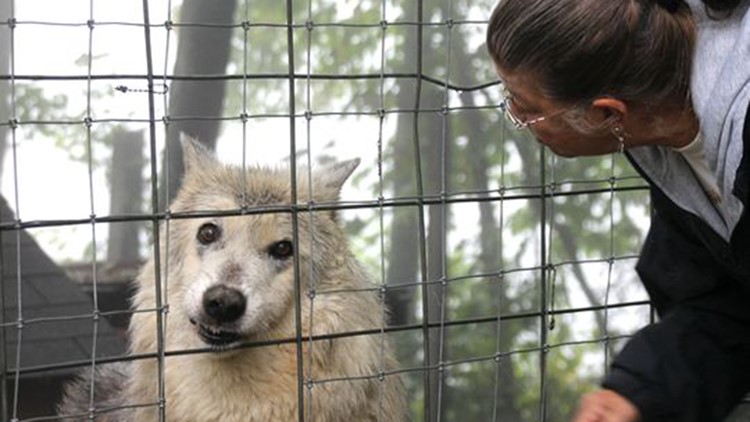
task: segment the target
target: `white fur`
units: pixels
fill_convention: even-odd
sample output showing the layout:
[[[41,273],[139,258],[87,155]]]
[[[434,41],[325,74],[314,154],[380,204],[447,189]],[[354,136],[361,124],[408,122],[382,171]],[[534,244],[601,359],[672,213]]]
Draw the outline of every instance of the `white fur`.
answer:
[[[169,422],[269,422],[298,420],[298,346],[302,350],[304,420],[318,422],[403,421],[407,417],[405,393],[399,376],[387,373],[397,368],[390,345],[379,334],[256,347],[169,356],[164,359],[164,411]],[[163,315],[164,348],[168,352],[207,348],[199,333],[199,321],[207,321],[202,303],[204,291],[220,283],[241,292],[247,301],[244,315],[227,326],[241,334],[244,342],[296,338],[294,258],[279,261],[268,254],[269,245],[284,239],[294,239],[292,214],[280,213],[170,220],[168,227],[162,227],[161,244],[160,295],[170,311]],[[352,256],[333,212],[323,211],[298,215],[297,255],[301,288],[302,337],[377,329],[383,326],[384,308],[363,267]],[[196,142],[183,140],[186,169],[183,185],[171,208],[172,212],[238,210],[244,197],[251,206],[290,205],[292,196],[288,172],[280,169],[241,169],[220,164]],[[110,415],[113,421],[158,421],[159,367],[157,359],[136,359],[130,364],[120,404],[153,404]],[[139,275],[130,330],[132,354],[159,353],[155,269],[151,259]],[[341,186],[359,162],[349,161],[313,172],[312,198],[308,198],[307,171],[299,172],[299,201],[320,203],[337,201]],[[204,247],[195,238],[200,225],[210,221],[221,227],[221,242]],[[312,301],[307,295],[314,283],[316,294]]]

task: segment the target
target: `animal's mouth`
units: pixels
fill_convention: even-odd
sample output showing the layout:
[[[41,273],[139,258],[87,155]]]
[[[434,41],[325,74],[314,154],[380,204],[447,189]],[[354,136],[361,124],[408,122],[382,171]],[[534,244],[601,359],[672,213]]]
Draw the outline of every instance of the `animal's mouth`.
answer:
[[[242,335],[236,331],[225,329],[227,328],[221,328],[211,327],[196,321],[191,318],[190,322],[198,327],[198,334],[202,341],[211,347],[219,350],[223,350],[238,343],[242,340]]]

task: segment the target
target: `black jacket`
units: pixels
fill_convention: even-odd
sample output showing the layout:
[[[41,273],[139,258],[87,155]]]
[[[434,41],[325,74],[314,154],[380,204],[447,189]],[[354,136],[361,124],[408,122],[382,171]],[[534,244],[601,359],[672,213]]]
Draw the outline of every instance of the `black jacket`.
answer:
[[[733,192],[744,204],[743,214],[728,244],[699,218],[677,206],[655,185],[651,184],[653,214],[650,229],[642,250],[636,269],[660,317],[658,322],[638,332],[615,359],[602,386],[616,391],[631,400],[640,410],[643,422],[721,422],[750,389],[750,210],[750,108],[743,129],[743,158],[738,169]]]

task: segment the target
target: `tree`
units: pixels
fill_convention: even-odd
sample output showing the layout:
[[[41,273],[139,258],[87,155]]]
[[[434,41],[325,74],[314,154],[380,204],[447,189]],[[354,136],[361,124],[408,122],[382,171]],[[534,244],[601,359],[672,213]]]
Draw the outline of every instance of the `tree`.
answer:
[[[184,24],[179,26],[177,55],[173,73],[175,78],[170,88],[169,109],[169,129],[167,133],[167,144],[160,186],[160,209],[164,209],[177,192],[184,169],[179,138],[181,133],[187,134],[200,141],[211,150],[215,149],[216,142],[220,131],[220,119],[225,97],[226,83],[225,79],[211,79],[210,77],[226,73],[233,31],[232,27],[236,6],[236,0],[228,0],[217,2],[209,2],[198,0],[185,0],[180,10],[180,21]]]
[[[143,181],[142,172],[145,162],[143,155],[143,132],[114,129],[110,136],[112,145],[111,182],[110,213],[114,215],[135,215],[141,213],[143,201]],[[115,267],[125,266],[130,267],[136,267],[140,265],[140,249],[139,228],[144,225],[140,222],[111,223],[108,239],[107,260],[109,265]]]
[[[373,194],[401,200],[421,195],[433,199],[462,190],[492,192],[497,168],[503,168],[503,186],[519,187],[538,194],[547,182],[536,169],[551,165],[557,167],[556,182],[586,172],[591,179],[608,180],[612,171],[623,174],[621,162],[612,168],[609,158],[570,164],[542,162],[538,145],[527,136],[506,136],[504,142],[494,141],[503,130],[495,110],[481,111],[481,104],[497,104],[498,97],[489,90],[468,90],[457,96],[465,111],[440,112],[454,91],[417,75],[421,74],[471,87],[494,78],[482,45],[476,46],[477,35],[469,24],[451,25],[480,10],[484,15],[493,5],[451,1],[452,10],[435,2],[423,2],[420,17],[417,3],[404,1],[361,2],[348,9],[339,2],[319,1],[312,8],[299,7],[292,10],[296,28],[294,57],[299,69],[312,69],[313,75],[376,75],[383,71],[403,75],[397,78],[363,79],[361,84],[311,82],[315,109],[357,113],[379,111],[381,98],[397,116],[392,139],[383,139],[383,159],[393,171],[382,175],[384,184],[371,187]],[[617,247],[612,248],[612,231],[606,215],[591,216],[588,209],[606,207],[640,207],[644,202],[582,194],[571,199],[555,198],[555,209],[566,217],[560,220],[542,212],[544,202],[550,209],[551,201],[541,197],[499,219],[495,218],[499,201],[478,201],[480,236],[477,244],[450,251],[447,238],[457,229],[451,205],[444,204],[387,208],[385,281],[391,285],[387,297],[393,324],[438,323],[472,316],[540,310],[541,270],[533,271],[526,281],[512,288],[500,277],[487,276],[483,282],[494,288],[492,295],[474,295],[470,284],[444,280],[475,273],[491,274],[523,267],[530,255],[572,262],[573,271],[560,271],[554,305],[564,307],[571,280],[580,285],[594,306],[602,304],[578,261],[589,255],[606,257],[618,251],[631,251],[640,234],[625,213],[617,223]],[[520,420],[539,418],[540,376],[529,369],[546,360],[548,388],[565,397],[560,403],[547,403],[548,418],[562,421],[572,410],[572,402],[585,386],[570,381],[584,355],[594,349],[583,347],[544,358],[542,353],[510,354],[490,365],[468,365],[468,369],[441,368],[440,363],[465,356],[490,356],[497,350],[510,351],[541,347],[538,333],[548,327],[532,318],[503,322],[498,334],[489,335],[490,342],[473,330],[428,329],[429,344],[421,344],[423,330],[412,332],[401,353],[406,365],[425,365],[426,380],[415,374],[409,386],[430,396],[429,403],[415,393],[415,420],[441,415],[447,420],[491,420],[493,415]],[[287,44],[271,27],[255,32],[245,31],[249,44],[237,43],[234,50],[235,68],[248,69],[248,74],[257,75],[284,71]],[[252,84],[245,98],[229,97],[228,104],[251,103],[268,113],[284,111],[284,103],[267,104],[266,98],[284,97],[280,90],[287,88],[270,79]],[[278,10],[259,3],[251,9],[252,22],[282,22]],[[477,391],[490,391],[495,406],[469,406]],[[541,223],[549,227],[553,241],[549,251],[538,248]],[[565,344],[572,332],[560,322],[549,340]],[[584,220],[602,229],[582,237],[568,231],[569,227],[584,227]],[[391,12],[389,25],[378,30],[362,30],[357,24],[373,26],[384,21],[383,8]],[[513,243],[496,233],[501,225],[512,235]],[[297,90],[297,104],[305,104],[304,89]],[[421,28],[411,23],[422,20],[433,23]],[[383,33],[390,48],[380,50]],[[349,226],[354,230],[362,229],[368,222]],[[424,289],[410,287],[424,281]],[[605,330],[600,314],[599,331]],[[388,69],[378,67],[383,60]]]
[[[358,186],[386,199],[416,204],[383,208],[385,228],[358,252],[365,257],[383,241],[385,268],[373,268],[384,273],[392,325],[422,325],[399,336],[399,352],[404,368],[421,368],[405,375],[412,392],[413,420],[539,420],[542,405],[549,420],[568,419],[576,398],[593,378],[581,369],[587,357],[600,351],[597,345],[545,348],[574,342],[574,326],[561,320],[553,331],[537,313],[548,307],[566,308],[579,295],[596,308],[605,302],[601,287],[593,281],[583,260],[604,260],[635,251],[642,237],[630,211],[644,208],[645,198],[606,194],[610,179],[629,174],[622,160],[598,159],[560,162],[550,158],[530,136],[508,132],[496,108],[499,90],[478,88],[495,77],[481,41],[483,25],[472,22],[475,15],[487,16],[491,1],[417,2],[402,0],[351,2],[320,0],[313,2],[292,2],[296,102],[316,116],[330,111],[392,119],[380,140],[384,173],[380,179],[361,177]],[[177,24],[178,50],[169,93],[167,148],[160,186],[162,208],[177,190],[183,169],[178,139],[180,131],[198,138],[210,149],[215,148],[223,119],[251,119],[261,115],[285,115],[290,109],[286,10],[277,2],[247,2],[241,11],[235,2],[184,1]],[[547,197],[550,190],[571,192],[581,175],[606,193]],[[596,312],[591,337],[619,333],[601,312]],[[363,238],[374,221],[364,219],[348,226],[352,237]],[[32,112],[44,96],[31,90],[18,110]],[[543,264],[556,268],[555,292],[541,303],[542,290],[553,285]],[[458,211],[453,199],[472,199],[470,213]],[[508,199],[506,189],[520,190],[529,200]],[[555,394],[543,404],[543,388]],[[267,144],[254,137],[259,149]],[[227,88],[240,81],[242,89]]]

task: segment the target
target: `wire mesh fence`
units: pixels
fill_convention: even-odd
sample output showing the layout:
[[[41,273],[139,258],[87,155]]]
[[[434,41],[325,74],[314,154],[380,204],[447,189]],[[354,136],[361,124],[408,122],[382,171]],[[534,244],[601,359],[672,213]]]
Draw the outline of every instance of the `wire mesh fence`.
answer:
[[[315,258],[293,260],[295,334],[276,338],[243,338],[238,351],[291,347],[298,362],[291,391],[298,403],[294,421],[316,420],[313,398],[327,387],[369,379],[402,378],[411,421],[523,421],[567,420],[580,394],[595,385],[623,340],[654,317],[632,269],[649,218],[646,187],[620,155],[572,160],[557,159],[525,133],[515,131],[503,121],[499,86],[483,47],[484,32],[493,1],[469,2],[446,0],[347,2],[316,0],[199,2],[130,1],[113,4],[84,0],[59,4],[37,0],[1,3],[0,54],[8,65],[0,86],[7,100],[0,121],[6,143],[2,177],[2,312],[3,410],[5,420],[55,420],[62,387],[76,374],[117,362],[152,362],[154,394],[146,400],[125,400],[119,408],[152,409],[161,419],[172,420],[168,365],[184,357],[217,354],[211,347],[169,348],[165,330],[180,318],[183,301],[170,296],[184,281],[155,270],[155,305],[133,311],[131,282],[148,259],[158,268],[176,259],[171,229],[207,219],[238,219],[249,225],[260,217],[277,215],[292,221],[291,240],[313,257],[324,252],[318,241],[327,234],[313,222],[332,211],[346,234],[346,244],[374,281],[368,288],[332,289],[316,277]],[[193,135],[224,162],[248,170],[260,164],[281,168],[292,190],[287,202],[268,205],[244,196],[234,204],[183,210],[168,205],[180,188],[184,169],[179,133]],[[304,369],[315,343],[372,336],[394,346],[398,364],[391,369],[381,365],[361,376],[320,377]],[[320,331],[315,327],[326,299],[376,295],[379,324],[359,330]],[[337,200],[314,201],[313,170],[351,158],[362,160]],[[140,313],[155,317],[157,346],[147,353],[129,352],[128,323]],[[113,410],[93,401],[82,417],[104,417]]]

